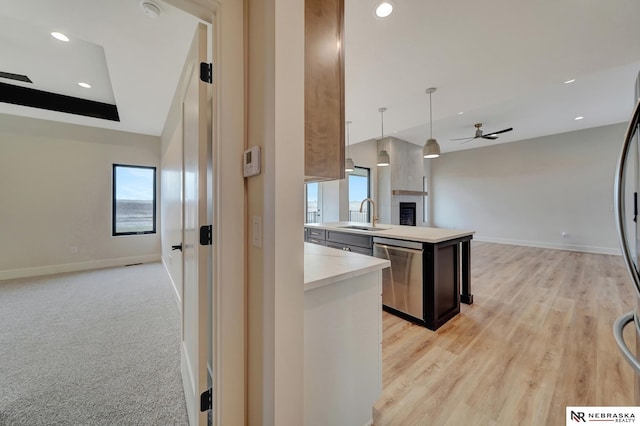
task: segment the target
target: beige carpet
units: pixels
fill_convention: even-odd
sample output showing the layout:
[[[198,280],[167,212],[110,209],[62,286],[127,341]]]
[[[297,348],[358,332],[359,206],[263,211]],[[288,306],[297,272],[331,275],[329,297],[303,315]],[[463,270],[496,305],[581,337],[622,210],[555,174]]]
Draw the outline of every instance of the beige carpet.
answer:
[[[180,319],[178,309],[166,271],[160,263],[150,264],[28,279],[0,281],[0,425],[188,425],[180,374]]]

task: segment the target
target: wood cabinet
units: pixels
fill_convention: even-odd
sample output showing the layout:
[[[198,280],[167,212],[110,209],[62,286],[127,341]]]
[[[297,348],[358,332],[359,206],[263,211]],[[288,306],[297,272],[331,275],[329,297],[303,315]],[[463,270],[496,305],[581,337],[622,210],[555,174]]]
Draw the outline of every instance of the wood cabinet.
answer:
[[[344,51],[343,47],[344,21],[344,0],[305,0],[305,181],[335,180],[344,178],[345,145],[344,130],[345,123],[344,100]]]

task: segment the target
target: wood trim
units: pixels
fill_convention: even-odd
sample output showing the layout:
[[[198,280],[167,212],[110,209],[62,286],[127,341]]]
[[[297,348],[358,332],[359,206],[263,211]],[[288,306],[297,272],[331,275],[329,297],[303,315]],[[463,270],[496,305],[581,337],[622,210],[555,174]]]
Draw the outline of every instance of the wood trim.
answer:
[[[401,190],[395,189],[397,190],[392,190],[392,195],[396,195],[415,196],[427,196],[428,192],[421,191],[405,190]]]

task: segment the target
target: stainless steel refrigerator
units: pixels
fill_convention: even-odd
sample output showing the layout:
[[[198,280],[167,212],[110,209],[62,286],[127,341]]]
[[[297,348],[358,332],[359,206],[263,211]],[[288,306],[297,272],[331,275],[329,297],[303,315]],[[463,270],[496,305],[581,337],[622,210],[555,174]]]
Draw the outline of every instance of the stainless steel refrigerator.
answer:
[[[635,399],[636,405],[640,405],[640,273],[640,227],[638,213],[638,194],[640,187],[640,132],[639,128],[640,116],[640,73],[636,81],[635,96],[635,106],[625,134],[625,138],[619,159],[615,177],[614,200],[615,211],[619,240],[624,260],[635,289],[636,299],[636,308],[620,317],[615,321],[613,330],[616,341],[624,357],[631,365],[635,371]],[[623,330],[627,327],[634,327],[636,334],[636,347],[631,349],[623,339]]]

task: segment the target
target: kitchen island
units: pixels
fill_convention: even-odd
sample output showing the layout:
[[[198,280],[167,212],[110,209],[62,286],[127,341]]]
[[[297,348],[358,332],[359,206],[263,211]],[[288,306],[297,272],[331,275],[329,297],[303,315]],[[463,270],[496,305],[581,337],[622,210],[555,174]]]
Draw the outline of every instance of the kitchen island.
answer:
[[[470,242],[473,237],[474,231],[437,228],[379,224],[374,227],[369,224],[353,222],[330,222],[332,223],[305,224],[305,241],[333,248],[393,259],[391,270],[384,272],[383,308],[389,312],[433,330],[437,329],[460,312],[460,303],[473,304],[470,277]],[[418,276],[419,284],[417,289],[408,282],[410,277]],[[401,263],[401,267],[394,267],[394,260]]]
[[[304,426],[343,425],[361,425],[372,424],[372,407],[382,393],[382,314],[381,303],[382,281],[381,271],[389,266],[389,261],[312,244],[305,243],[304,274]]]

